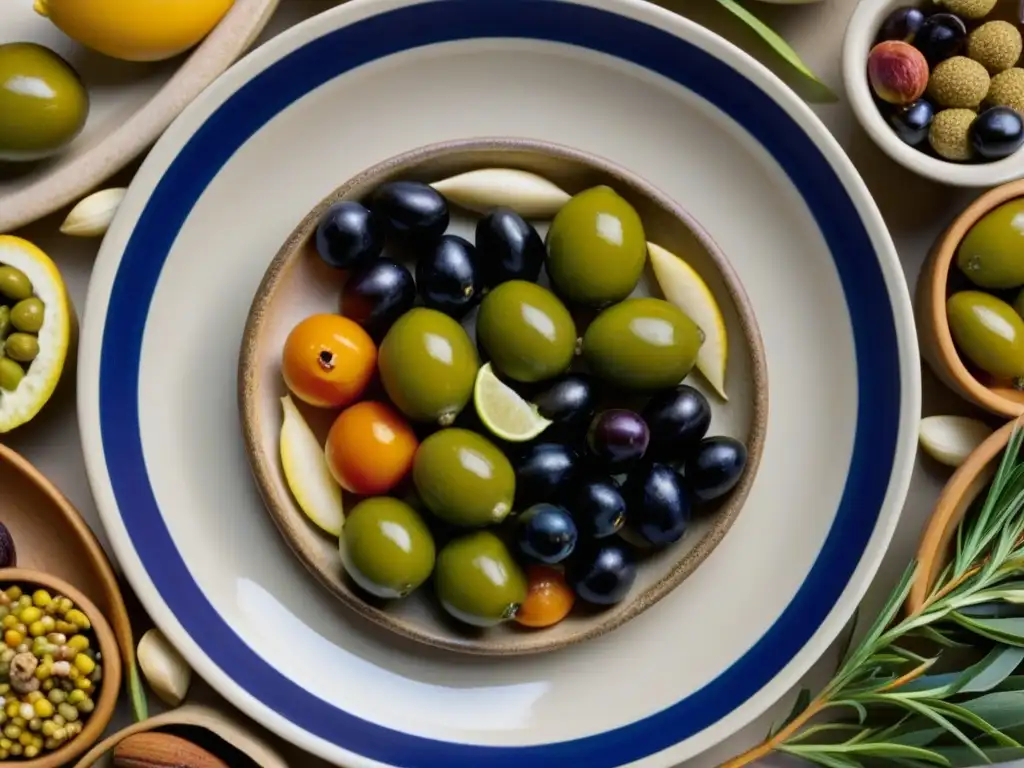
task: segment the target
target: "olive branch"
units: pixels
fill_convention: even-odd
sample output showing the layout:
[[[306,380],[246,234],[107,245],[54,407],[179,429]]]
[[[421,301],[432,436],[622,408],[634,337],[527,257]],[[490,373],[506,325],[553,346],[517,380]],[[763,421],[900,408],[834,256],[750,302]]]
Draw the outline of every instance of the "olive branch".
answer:
[[[872,625],[857,644],[848,646],[831,681],[815,696],[802,689],[789,717],[771,730],[764,742],[723,764],[723,768],[739,768],[773,752],[782,752],[828,768],[859,768],[879,763],[910,768],[971,766],[1024,758],[1024,674],[1015,674],[1024,659],[1024,462],[1019,455],[1024,433],[1019,423],[1014,429],[987,494],[958,527],[953,555],[921,608],[897,619],[913,585],[918,563],[911,563]]]

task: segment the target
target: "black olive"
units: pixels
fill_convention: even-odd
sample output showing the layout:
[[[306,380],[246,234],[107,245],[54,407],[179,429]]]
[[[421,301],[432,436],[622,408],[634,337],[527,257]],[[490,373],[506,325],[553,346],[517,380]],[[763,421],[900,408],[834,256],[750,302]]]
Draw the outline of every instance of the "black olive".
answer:
[[[350,269],[367,263],[381,255],[384,244],[384,228],[378,217],[358,202],[344,201],[332,206],[324,213],[318,224],[315,235],[316,251],[329,266],[340,269]]]
[[[929,102],[922,98],[909,104],[894,108],[888,115],[888,122],[901,141],[911,146],[917,146],[927,139],[930,127],[935,113],[934,108]]]
[[[587,445],[596,462],[605,470],[613,474],[624,472],[634,465],[644,456],[651,436],[648,427],[644,420],[636,413],[625,409],[609,409],[598,414],[592,421],[587,434]]]
[[[938,63],[960,53],[965,46],[967,37],[967,30],[963,21],[957,16],[951,13],[937,13],[926,18],[916,32],[912,43],[925,57],[930,67],[934,67]]]
[[[720,436],[707,438],[701,442],[697,450],[684,464],[684,472],[687,484],[698,500],[708,502],[721,497],[733,489],[742,476],[747,460],[747,451],[745,446],[734,438]]]
[[[531,399],[533,403],[544,418],[560,424],[580,424],[588,421],[594,412],[596,404],[596,388],[589,377],[578,374],[568,374],[551,381],[548,387]]]
[[[623,543],[608,538],[593,543],[570,560],[566,570],[567,581],[579,597],[589,603],[597,605],[611,605],[619,602],[625,598],[634,584],[637,573],[636,560],[630,549]]]
[[[483,287],[475,249],[467,240],[455,235],[444,235],[430,252],[420,258],[416,267],[416,281],[419,292],[426,306],[438,310],[455,318],[461,318],[482,299]]]
[[[984,111],[975,118],[969,128],[969,140],[976,152],[985,159],[994,160],[1005,158],[1017,151],[1024,142],[1024,122],[1019,114],[1012,108],[1003,106],[995,106]]]
[[[0,522],[0,568],[11,568],[17,566],[17,557],[14,539],[6,525]]]
[[[659,459],[680,459],[695,449],[710,427],[712,415],[710,403],[702,393],[689,385],[682,385],[653,397],[641,414],[650,429],[650,442],[646,456]]]
[[[553,504],[541,503],[532,506],[517,517],[515,521],[515,538],[518,549],[527,559],[551,565],[559,563],[571,555],[576,545],[578,533],[574,520],[566,510]]]
[[[536,503],[543,501],[551,502],[558,498],[574,479],[580,462],[577,453],[563,444],[540,442],[526,445],[512,461],[516,478],[515,501],[516,509],[523,510]]]
[[[926,20],[926,15],[921,9],[913,6],[904,6],[896,9],[889,14],[882,23],[876,42],[895,40],[912,43],[917,33]]]
[[[616,480],[610,476],[594,475],[574,484],[566,495],[565,506],[573,517],[581,534],[593,538],[603,538],[617,533],[622,527],[626,518],[627,506]]]
[[[475,239],[486,286],[492,287],[509,280],[537,281],[546,253],[543,241],[535,229],[513,210],[506,208],[497,208],[478,221]]]
[[[683,482],[683,478],[669,465],[657,463],[645,463],[631,473],[623,487],[623,494],[626,500],[630,527],[649,543],[656,546],[665,546],[681,539],[685,532],[691,519],[692,503],[690,494]]]
[[[373,336],[381,336],[402,315],[413,307],[416,297],[416,287],[412,275],[406,267],[388,258],[381,258],[359,268],[351,273],[342,291],[342,313],[360,324]]]
[[[441,194],[427,184],[410,181],[393,181],[381,185],[370,197],[369,207],[380,216],[390,235],[405,243],[425,246],[435,243],[447,229],[449,222],[449,211],[447,202]]]

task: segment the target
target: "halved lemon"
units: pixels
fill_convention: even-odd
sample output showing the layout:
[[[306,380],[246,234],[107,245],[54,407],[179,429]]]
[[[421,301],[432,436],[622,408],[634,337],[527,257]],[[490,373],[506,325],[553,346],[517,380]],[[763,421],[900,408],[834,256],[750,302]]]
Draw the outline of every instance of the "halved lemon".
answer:
[[[29,242],[19,237],[0,234],[0,265],[14,268],[28,278],[32,296],[43,303],[42,321],[37,331],[27,334],[35,337],[39,349],[32,360],[15,363],[24,370],[19,382],[10,390],[0,387],[0,433],[5,433],[31,421],[50,399],[61,377],[73,338],[75,325],[74,314],[61,276],[56,266],[44,252]],[[9,355],[5,365],[11,365],[15,356]],[[17,306],[15,299],[8,297],[4,299]],[[0,344],[0,353],[6,348],[6,341]]]
[[[728,339],[724,318],[711,290],[703,279],[687,262],[658,245],[648,242],[648,255],[658,283],[666,299],[684,312],[695,322],[706,336],[696,359],[696,366],[708,382],[723,399],[727,400],[725,384],[728,350]]]
[[[290,396],[282,396],[283,419],[280,437],[280,456],[286,481],[297,503],[310,520],[324,531],[334,536],[340,536],[344,523],[342,492],[330,472],[323,448]]]
[[[535,438],[553,423],[540,415],[536,406],[527,401],[494,374],[489,362],[480,368],[474,385],[474,403],[477,414],[483,423],[494,435],[508,442],[522,442]]]

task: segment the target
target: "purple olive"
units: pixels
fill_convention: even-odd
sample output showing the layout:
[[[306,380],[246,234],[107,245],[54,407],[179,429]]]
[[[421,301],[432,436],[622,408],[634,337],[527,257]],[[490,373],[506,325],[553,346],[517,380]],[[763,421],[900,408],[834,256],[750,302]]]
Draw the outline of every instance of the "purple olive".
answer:
[[[7,568],[16,567],[17,563],[17,558],[15,544],[12,536],[8,528],[2,523],[0,523],[0,568]]]
[[[587,434],[587,444],[590,451],[604,469],[613,474],[625,472],[644,456],[650,440],[650,432],[646,423],[636,412],[622,409],[611,409],[598,414],[592,421]]]
[[[876,42],[891,40],[900,40],[905,42],[912,43],[918,31],[924,23],[926,18],[925,13],[919,8],[912,6],[904,6],[896,9],[890,13],[882,23]]]

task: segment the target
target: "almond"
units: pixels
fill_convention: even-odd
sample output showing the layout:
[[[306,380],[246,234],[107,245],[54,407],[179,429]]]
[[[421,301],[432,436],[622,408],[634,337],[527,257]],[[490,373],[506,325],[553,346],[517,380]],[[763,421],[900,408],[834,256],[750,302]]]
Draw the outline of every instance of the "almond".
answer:
[[[127,737],[116,746],[113,753],[113,768],[229,768],[225,762],[207,751],[184,739],[168,733],[152,732],[144,732]]]

